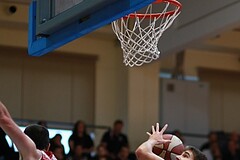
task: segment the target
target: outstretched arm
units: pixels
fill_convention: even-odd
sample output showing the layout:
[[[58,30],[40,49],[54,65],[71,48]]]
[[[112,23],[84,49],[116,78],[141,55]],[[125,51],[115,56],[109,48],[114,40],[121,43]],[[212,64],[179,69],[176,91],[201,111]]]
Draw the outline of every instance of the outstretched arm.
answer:
[[[13,120],[10,115],[7,109],[1,101],[0,103],[0,126],[11,139],[16,146],[23,159],[38,159],[42,156],[41,155],[40,151],[36,149],[36,147],[34,143],[28,136],[24,134]]]
[[[147,134],[149,135],[149,139],[140,145],[135,152],[138,159],[139,160],[163,160],[162,158],[152,152],[153,147],[156,145],[167,143],[169,143],[172,141],[163,139],[163,134],[167,127],[167,125],[164,126],[160,132],[159,129],[159,123],[157,123],[156,126],[156,131],[154,126],[152,126],[152,133],[151,135],[148,131]]]

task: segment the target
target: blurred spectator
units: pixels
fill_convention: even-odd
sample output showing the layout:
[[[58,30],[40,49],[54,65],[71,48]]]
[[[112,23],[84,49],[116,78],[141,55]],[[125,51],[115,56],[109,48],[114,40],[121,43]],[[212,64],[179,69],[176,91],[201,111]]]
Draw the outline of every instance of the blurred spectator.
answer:
[[[79,120],[79,121],[76,122],[73,129],[73,132],[69,139],[69,144],[70,150],[68,154],[68,156],[74,155],[74,147],[80,145],[82,148],[82,152],[83,156],[85,156],[89,158],[91,158],[91,152],[92,152],[94,148],[94,144],[93,141],[90,136],[87,132],[86,130],[86,126],[84,122]]]
[[[135,160],[136,159],[135,154],[131,153],[129,147],[127,146],[122,146],[118,154],[117,159],[118,160]]]
[[[212,142],[210,144],[210,148],[203,149],[203,151],[202,151],[206,156],[208,160],[222,160],[223,158],[222,159],[222,154],[220,148],[220,147],[217,141]]]
[[[116,120],[113,125],[113,128],[103,134],[101,141],[101,144],[105,145],[112,159],[116,159],[117,155],[119,152],[122,146],[129,146],[128,139],[127,135],[123,134],[122,131],[124,124],[122,120]]]
[[[88,160],[89,158],[84,154],[84,150],[82,146],[80,144],[76,144],[75,146],[74,144],[73,153],[73,154],[68,156],[67,159],[68,160]]]
[[[61,143],[62,137],[62,135],[58,134],[57,134],[52,138],[50,140],[50,146],[49,150],[53,152],[54,152],[57,147],[57,151],[55,152],[59,152],[59,146],[61,149],[64,157],[65,155],[65,150],[63,144]]]
[[[239,145],[240,143],[240,138],[238,132],[234,131],[230,133],[230,135],[229,139],[235,142]]]
[[[200,148],[201,151],[208,149],[210,149],[210,144],[216,142],[218,142],[218,137],[217,133],[212,131],[212,133],[211,131],[208,135],[208,141],[203,144]]]
[[[57,159],[58,160],[66,160],[66,158],[63,148],[60,146],[56,146],[52,149],[54,150],[51,150],[53,154],[54,154]]]
[[[240,160],[240,155],[238,143],[231,139],[230,138],[227,145],[227,149],[223,152],[223,160]]]
[[[92,160],[112,160],[112,158],[110,157],[108,152],[105,146],[100,144],[97,148],[96,153],[96,154],[93,158]]]

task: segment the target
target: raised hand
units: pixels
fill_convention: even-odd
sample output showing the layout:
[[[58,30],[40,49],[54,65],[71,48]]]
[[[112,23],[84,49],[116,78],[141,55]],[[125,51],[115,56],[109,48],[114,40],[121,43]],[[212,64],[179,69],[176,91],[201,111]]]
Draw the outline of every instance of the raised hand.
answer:
[[[172,141],[170,140],[166,140],[163,138],[163,134],[167,128],[168,127],[167,123],[160,131],[159,123],[156,123],[156,130],[154,126],[152,126],[152,133],[147,132],[147,133],[149,136],[149,140],[154,142],[154,143],[159,145],[160,144],[169,143]]]

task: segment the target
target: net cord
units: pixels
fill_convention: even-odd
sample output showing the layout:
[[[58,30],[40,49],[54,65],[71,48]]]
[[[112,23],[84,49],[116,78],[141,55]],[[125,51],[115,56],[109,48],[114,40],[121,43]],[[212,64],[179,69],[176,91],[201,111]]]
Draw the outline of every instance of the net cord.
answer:
[[[117,37],[121,44],[121,47],[123,51],[123,63],[127,66],[133,67],[134,66],[140,66],[145,63],[149,63],[159,58],[160,52],[158,49],[158,43],[161,36],[164,31],[170,27],[178,15],[180,14],[179,7],[176,7],[172,15],[168,14],[165,17],[160,15],[163,15],[168,12],[168,9],[171,3],[166,2],[165,8],[160,12],[158,18],[157,16],[151,17],[151,13],[153,12],[153,8],[151,3],[147,8],[143,17],[138,17],[136,12],[131,14],[131,16],[126,16],[112,22],[112,28]],[[144,26],[143,24],[148,21],[148,25]],[[134,24],[130,27],[132,22]],[[132,16],[135,15],[134,19]]]

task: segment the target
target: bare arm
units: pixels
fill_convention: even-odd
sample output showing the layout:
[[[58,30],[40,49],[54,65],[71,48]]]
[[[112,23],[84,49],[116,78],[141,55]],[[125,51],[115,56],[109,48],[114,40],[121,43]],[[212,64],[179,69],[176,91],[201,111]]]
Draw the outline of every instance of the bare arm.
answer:
[[[168,143],[171,141],[169,140],[164,140],[163,137],[163,132],[166,130],[167,126],[167,125],[164,126],[160,132],[159,129],[159,125],[157,122],[156,127],[156,131],[153,125],[152,128],[152,134],[151,134],[147,132],[148,136],[149,134],[149,139],[140,145],[135,152],[138,159],[139,160],[162,160],[164,159],[160,157],[152,152],[153,147],[158,144]]]
[[[13,120],[10,115],[7,109],[3,104],[4,103],[0,102],[0,126],[6,133],[11,139],[16,146],[24,160],[38,159],[41,157],[41,153],[40,151],[36,149],[36,147],[34,143],[28,136],[24,134]]]

